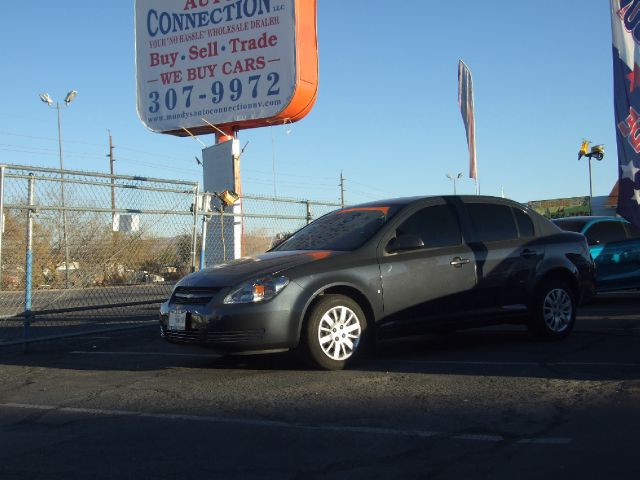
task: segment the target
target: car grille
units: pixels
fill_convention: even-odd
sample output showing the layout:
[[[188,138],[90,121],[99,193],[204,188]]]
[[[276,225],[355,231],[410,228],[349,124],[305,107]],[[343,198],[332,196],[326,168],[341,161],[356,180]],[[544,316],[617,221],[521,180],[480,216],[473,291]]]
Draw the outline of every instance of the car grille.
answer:
[[[193,343],[201,343],[230,344],[260,340],[264,337],[265,329],[240,331],[218,332],[212,332],[204,330],[182,331],[173,331],[164,329],[165,336],[168,340],[175,341]]]
[[[225,287],[177,287],[173,294],[171,302],[175,304],[204,305],[210,302],[212,298]]]

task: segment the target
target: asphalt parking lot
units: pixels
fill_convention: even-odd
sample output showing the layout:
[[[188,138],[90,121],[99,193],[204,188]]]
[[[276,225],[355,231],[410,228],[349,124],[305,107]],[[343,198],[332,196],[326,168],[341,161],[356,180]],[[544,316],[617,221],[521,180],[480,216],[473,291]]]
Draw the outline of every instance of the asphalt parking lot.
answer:
[[[523,328],[506,326],[391,341],[381,344],[377,355],[345,372],[323,372],[305,368],[293,354],[224,358],[208,350],[167,344],[159,338],[156,327],[33,345],[28,355],[15,348],[0,350],[0,478],[243,478],[469,478],[640,478],[640,399],[640,293],[606,295],[580,310],[575,332],[560,343],[534,343]]]

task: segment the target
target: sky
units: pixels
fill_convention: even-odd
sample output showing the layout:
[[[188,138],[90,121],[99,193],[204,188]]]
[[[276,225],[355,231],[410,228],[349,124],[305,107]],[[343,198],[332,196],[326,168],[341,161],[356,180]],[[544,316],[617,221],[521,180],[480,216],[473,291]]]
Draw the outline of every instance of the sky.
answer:
[[[604,161],[593,161],[593,195],[608,195],[618,176],[613,109],[612,62],[609,2],[605,0],[538,0],[529,2],[501,0],[459,0],[452,2],[429,0],[318,0],[319,86],[317,102],[307,117],[292,125],[243,130],[239,132],[240,144],[246,147],[240,164],[244,193],[330,201],[340,200],[339,178],[342,171],[347,205],[391,197],[453,193],[453,184],[445,174],[464,175],[457,183],[457,193],[474,193],[475,185],[468,177],[468,155],[465,133],[457,101],[457,63],[462,58],[472,71],[474,81],[478,172],[481,194],[511,197],[520,201],[589,195],[588,160],[576,158],[582,139],[605,145]],[[141,123],[136,111],[134,1],[33,0],[29,2],[3,2],[0,35],[4,62],[0,93],[0,163],[53,167],[59,166],[56,112],[37,98],[44,91],[60,102],[71,88],[80,92],[72,104],[61,112],[65,168],[94,172],[109,172],[108,129],[114,140],[115,173],[202,182],[202,170],[195,161],[203,148],[196,140],[151,132]],[[216,143],[212,134],[199,137],[207,146]]]

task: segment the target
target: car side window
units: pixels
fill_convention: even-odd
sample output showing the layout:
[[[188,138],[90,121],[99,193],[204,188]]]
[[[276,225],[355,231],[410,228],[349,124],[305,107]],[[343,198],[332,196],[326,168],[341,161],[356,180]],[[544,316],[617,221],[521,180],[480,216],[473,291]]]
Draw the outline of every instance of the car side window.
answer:
[[[640,228],[632,224],[625,224],[628,234],[628,238],[633,239],[640,239]]]
[[[589,245],[595,245],[616,242],[626,240],[626,234],[622,223],[615,221],[613,222],[607,221],[596,223],[590,226],[585,233]]]
[[[534,228],[533,223],[530,217],[523,211],[517,208],[513,209],[515,215],[520,237],[522,238],[533,237],[534,235]]]
[[[433,205],[420,210],[412,215],[401,224],[396,230],[396,235],[399,236],[403,234],[412,234],[421,238],[424,244],[424,248],[440,247],[457,245],[461,244],[461,231],[456,213],[453,208],[447,205]]]
[[[485,242],[513,239],[518,238],[518,233],[513,215],[509,206],[492,204],[478,203],[468,203],[467,208],[470,215],[472,223],[476,232],[478,241]]]

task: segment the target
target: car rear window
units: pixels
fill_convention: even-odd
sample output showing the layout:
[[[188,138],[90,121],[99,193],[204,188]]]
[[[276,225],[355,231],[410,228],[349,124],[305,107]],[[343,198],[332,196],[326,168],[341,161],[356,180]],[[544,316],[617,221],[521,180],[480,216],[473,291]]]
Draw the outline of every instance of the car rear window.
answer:
[[[560,228],[567,231],[571,231],[581,233],[587,221],[580,220],[566,219],[554,219],[553,222],[555,224]]]

